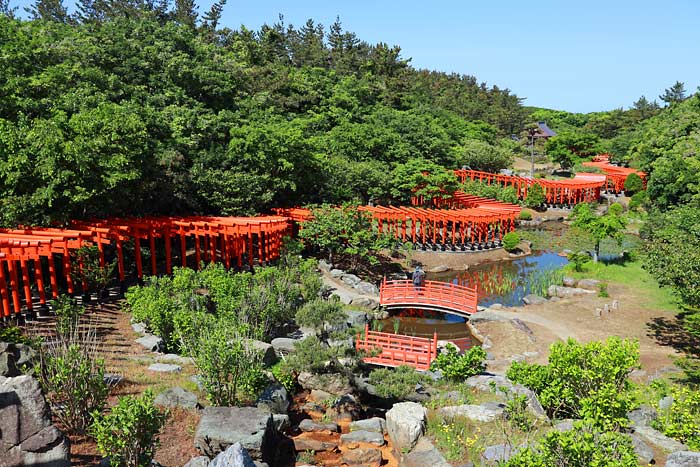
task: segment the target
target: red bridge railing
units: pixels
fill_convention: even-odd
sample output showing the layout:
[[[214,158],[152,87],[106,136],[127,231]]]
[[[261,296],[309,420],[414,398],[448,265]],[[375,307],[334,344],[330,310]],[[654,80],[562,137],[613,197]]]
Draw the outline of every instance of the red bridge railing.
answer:
[[[392,280],[388,282],[385,278],[380,287],[380,306],[395,307],[401,306],[429,308],[461,314],[474,314],[477,310],[477,292],[475,287],[473,288],[440,281],[425,281],[421,287],[416,287],[411,280]]]
[[[428,370],[431,363],[437,356],[437,334],[433,334],[433,338],[416,337],[375,331],[370,331],[366,324],[364,334],[356,335],[355,346],[358,351],[364,351],[375,355],[364,357],[362,361],[372,364],[395,367],[402,365],[409,365],[419,370]]]

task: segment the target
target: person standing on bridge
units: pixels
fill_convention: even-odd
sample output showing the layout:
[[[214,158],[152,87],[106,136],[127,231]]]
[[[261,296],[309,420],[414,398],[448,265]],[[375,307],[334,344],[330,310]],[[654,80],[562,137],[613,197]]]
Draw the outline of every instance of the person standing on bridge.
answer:
[[[412,275],[412,279],[414,287],[414,289],[420,292],[424,286],[425,278],[425,273],[421,266],[416,266],[416,267]]]

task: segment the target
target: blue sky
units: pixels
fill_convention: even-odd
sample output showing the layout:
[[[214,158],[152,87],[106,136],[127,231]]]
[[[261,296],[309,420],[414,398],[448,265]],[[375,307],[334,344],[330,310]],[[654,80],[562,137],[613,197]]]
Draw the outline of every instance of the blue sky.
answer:
[[[301,25],[309,17],[328,26],[338,15],[346,29],[357,33],[360,38],[372,43],[383,42],[401,46],[403,55],[416,67],[475,75],[481,81],[508,88],[525,99],[525,104],[581,112],[597,111],[630,106],[641,94],[652,100],[677,80],[685,82],[687,91],[695,91],[700,81],[700,2],[688,0],[647,1],[536,1],[496,0],[431,1],[331,1],[228,0],[222,19],[223,25],[234,28],[243,24],[252,29],[276,21],[279,13],[284,15],[286,23]],[[212,0],[201,0],[200,13],[207,10]]]

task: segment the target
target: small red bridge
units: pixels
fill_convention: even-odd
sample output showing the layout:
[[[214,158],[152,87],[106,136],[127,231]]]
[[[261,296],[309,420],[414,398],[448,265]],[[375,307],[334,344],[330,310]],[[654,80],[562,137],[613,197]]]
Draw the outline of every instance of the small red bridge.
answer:
[[[475,287],[473,288],[440,281],[425,281],[421,287],[415,286],[411,280],[395,280],[387,281],[385,278],[380,288],[380,305],[390,309],[395,308],[413,308],[430,310],[454,314],[460,316],[467,317],[477,311],[477,292]]]
[[[430,365],[437,355],[437,345],[438,339],[435,333],[432,338],[417,337],[373,331],[366,325],[364,334],[357,334],[355,341],[355,346],[358,351],[368,352],[369,356],[363,358],[364,363],[394,367],[402,365],[409,365],[419,370],[428,370]]]

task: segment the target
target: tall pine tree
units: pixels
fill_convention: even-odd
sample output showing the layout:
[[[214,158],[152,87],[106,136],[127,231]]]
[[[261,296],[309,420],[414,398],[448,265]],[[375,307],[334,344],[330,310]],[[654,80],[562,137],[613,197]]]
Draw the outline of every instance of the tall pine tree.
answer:
[[[194,0],[175,0],[174,20],[181,24],[185,25],[195,30],[198,17],[197,11],[198,7]]]
[[[685,92],[684,83],[677,80],[674,85],[669,88],[665,89],[664,93],[658,97],[668,105],[678,102],[680,102],[685,99]]]
[[[31,16],[33,20],[39,19],[47,21],[52,21],[64,23],[68,21],[70,17],[64,5],[62,0],[35,0],[31,7],[25,9]]]
[[[202,18],[204,23],[203,25],[204,29],[212,33],[216,31],[219,21],[220,21],[223,9],[226,3],[226,0],[218,0],[212,4],[210,9]]]

